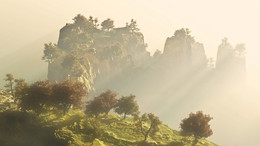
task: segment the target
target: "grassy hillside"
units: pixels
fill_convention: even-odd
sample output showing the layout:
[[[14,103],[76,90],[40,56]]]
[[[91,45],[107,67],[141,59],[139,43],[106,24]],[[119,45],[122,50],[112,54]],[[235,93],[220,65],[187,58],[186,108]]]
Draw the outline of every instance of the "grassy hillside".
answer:
[[[110,114],[106,117],[92,118],[88,117],[80,110],[71,110],[68,114],[64,116],[59,118],[57,114],[53,114],[49,113],[41,116],[41,117],[45,122],[46,126],[55,126],[57,129],[55,135],[61,139],[67,139],[70,146],[71,145],[92,145],[90,139],[94,140],[93,141],[93,145],[99,146],[103,145],[107,146],[120,145],[124,146],[125,145],[174,145],[178,146],[187,145],[191,145],[194,138],[192,137],[185,137],[181,136],[179,131],[173,130],[165,124],[160,125],[160,131],[156,133],[156,135],[152,137],[149,137],[147,143],[142,143],[144,136],[138,131],[136,127],[136,123],[133,118],[127,118],[126,120],[122,120],[122,117],[116,114]],[[215,146],[215,144],[204,139],[199,141],[197,145],[210,146]],[[87,131],[92,131],[95,130],[95,132],[91,132],[89,136]],[[149,122],[144,125],[148,126]]]
[[[81,110],[76,110],[72,109],[64,116],[62,111],[51,108],[39,115],[37,115],[33,112],[26,112],[16,111],[14,106],[12,108],[13,101],[8,91],[0,89],[0,105],[1,109],[0,114],[0,145],[20,145],[18,146],[38,145],[42,146],[49,145],[62,146],[66,145],[79,146],[149,146],[157,145],[166,146],[182,146],[191,145],[194,139],[193,137],[185,137],[181,136],[179,131],[174,130],[164,124],[159,125],[159,132],[152,136],[149,136],[146,142],[143,143],[144,137],[138,129],[137,127],[137,123],[132,117],[128,117],[124,120],[122,120],[123,117],[117,114],[108,114],[107,116],[101,115],[98,117],[89,117]],[[202,138],[198,143],[197,146],[215,146],[215,144]],[[145,122],[144,125],[144,129],[148,129],[149,123]]]

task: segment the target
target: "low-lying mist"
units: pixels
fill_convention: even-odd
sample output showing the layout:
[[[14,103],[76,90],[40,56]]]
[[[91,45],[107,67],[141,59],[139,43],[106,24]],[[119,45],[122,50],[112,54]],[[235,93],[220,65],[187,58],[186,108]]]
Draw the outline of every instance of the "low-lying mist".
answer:
[[[260,78],[250,65],[250,71],[248,74],[247,60],[253,60],[250,58],[246,58],[246,48],[244,44],[237,44],[234,48],[225,37],[218,48],[215,60],[206,56],[204,45],[196,41],[188,29],[183,28],[175,31],[174,35],[167,38],[162,52],[158,50],[152,55],[146,50],[147,45],[144,41],[144,36],[140,31],[135,20],[132,20],[123,27],[115,27],[113,20],[109,19],[105,20],[99,25],[98,20],[91,17],[87,18],[80,14],[73,18],[74,23],[67,23],[60,31],[59,38],[57,43],[46,43],[44,46],[42,62],[34,62],[30,64],[30,55],[20,58],[21,54],[17,54],[12,58],[5,58],[6,61],[12,60],[9,65],[7,61],[1,71],[14,64],[16,68],[9,71],[20,76],[26,74],[25,78],[35,78],[42,79],[43,74],[47,72],[47,78],[52,82],[61,81],[68,78],[82,82],[87,89],[88,95],[84,100],[89,101],[102,92],[108,89],[116,92],[121,96],[132,94],[136,95],[136,99],[140,107],[141,113],[151,112],[158,116],[162,121],[174,129],[180,130],[180,122],[192,112],[202,111],[214,118],[210,123],[214,134],[208,139],[219,145],[236,146],[254,145],[258,143],[258,137],[260,129],[258,125],[260,118],[260,110],[259,101],[260,91],[257,90],[260,85]],[[34,50],[35,57],[39,57],[39,50]],[[25,69],[21,68],[22,61],[25,61]],[[31,59],[40,61],[32,57]],[[48,63],[43,65],[43,61]]]

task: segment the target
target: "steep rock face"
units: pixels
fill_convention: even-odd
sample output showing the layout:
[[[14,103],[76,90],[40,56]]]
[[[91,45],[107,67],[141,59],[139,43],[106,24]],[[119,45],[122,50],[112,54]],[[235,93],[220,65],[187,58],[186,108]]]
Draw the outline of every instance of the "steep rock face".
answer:
[[[84,23],[76,21],[71,24],[66,24],[61,30],[57,47],[60,52],[58,57],[49,62],[48,71],[48,78],[53,81],[60,81],[66,78],[76,79],[84,83],[86,88],[89,92],[94,91],[98,92],[107,89],[114,89],[121,93],[131,92],[136,93],[152,92],[150,90],[151,88],[154,92],[163,91],[165,86],[171,86],[171,89],[179,90],[179,85],[189,86],[190,81],[197,82],[206,87],[209,81],[213,83],[222,78],[218,78],[213,81],[212,79],[215,73],[225,66],[229,66],[230,73],[234,71],[245,73],[245,58],[242,53],[244,49],[242,45],[233,48],[224,43],[219,47],[216,69],[212,68],[207,68],[207,59],[203,44],[196,42],[194,38],[189,34],[191,32],[187,29],[183,29],[177,30],[172,37],[167,38],[165,44],[163,53],[157,52],[152,58],[147,50],[143,34],[127,25],[128,26],[117,28],[112,28],[108,30],[101,29],[96,27],[91,20],[84,18]],[[226,61],[225,57],[233,61]],[[227,62],[232,62],[231,65],[227,65]]]
[[[94,91],[95,89],[93,85],[94,85],[94,81],[97,75],[97,74],[93,69],[93,67],[91,63],[89,61],[88,65],[84,66],[85,65],[80,65],[80,67],[81,67],[83,71],[81,75],[77,77],[74,77],[74,79],[79,81],[85,84],[86,89],[90,90],[88,91],[91,92],[89,91]]]
[[[192,53],[191,58],[192,62],[192,66],[197,67],[204,67],[204,69],[207,65],[207,59],[204,48],[203,44],[201,43],[195,42],[197,43],[192,44]]]
[[[238,83],[242,83],[245,81],[246,75],[246,66],[245,49],[245,45],[243,44],[238,44],[234,49],[233,46],[228,42],[227,38],[224,38],[218,48],[216,64],[216,73],[223,78],[227,78],[227,79],[231,80],[232,83],[236,82]]]
[[[93,91],[94,91],[94,86],[93,88],[95,77],[96,79],[97,74],[93,69],[93,68],[92,64],[85,65],[79,64],[79,67],[82,73],[81,72],[79,76],[75,76],[71,75],[74,73],[68,68],[65,68],[61,66],[62,62],[54,62],[56,63],[48,64],[48,79],[50,79],[52,81],[61,81],[67,78],[80,81],[85,84],[85,86],[88,92]]]
[[[227,39],[223,39],[221,44],[219,45],[217,55],[216,64],[216,68],[218,69],[225,68],[231,65],[232,63],[232,62],[234,55],[234,51],[232,46],[227,41]]]
[[[173,66],[178,66],[178,68],[199,68],[203,67],[205,68],[207,64],[207,58],[205,53],[203,44],[196,42],[195,42],[194,38],[189,35],[189,31],[186,29],[180,29],[175,32],[175,35],[167,39],[165,43],[163,55],[167,62]]]
[[[216,65],[216,69],[225,69],[223,70],[230,68],[228,69],[232,70],[236,69],[234,70],[241,72],[245,72],[246,68],[245,65],[245,48],[244,44],[238,44],[234,49],[231,45],[226,38],[224,39],[223,39],[221,44],[219,45],[217,55]]]
[[[61,61],[62,61],[60,58],[59,60],[53,63],[48,63],[48,76],[47,74],[48,79],[52,80],[53,81],[60,81],[66,77],[67,75],[65,70],[61,65]]]
[[[92,40],[88,33],[81,30],[79,26],[71,24],[66,24],[60,31],[58,43],[58,48],[62,51],[62,55],[61,55],[57,58],[56,58],[55,62],[51,63],[48,64],[48,79],[52,80],[53,81],[60,81],[66,78],[70,78],[73,79],[78,80],[84,83],[87,90],[90,92],[94,90],[94,81],[98,73],[98,68],[95,68],[94,65],[93,60],[91,60],[91,54],[92,56],[95,52],[94,48],[90,45],[92,45]]]
[[[76,27],[70,24],[67,24],[62,28],[60,30],[58,41],[58,47],[64,49],[62,50],[66,50],[70,49],[70,42],[71,44],[74,38],[75,40],[75,33],[73,37],[73,31],[75,28]],[[67,41],[65,40],[70,40],[68,39],[72,39],[71,41]]]
[[[142,33],[138,32],[136,28],[134,29],[129,26],[107,30],[96,28],[92,20],[85,18],[80,18],[80,21],[76,20],[71,24],[67,24],[61,29],[57,46],[58,50],[61,52],[58,58],[54,58],[55,61],[49,62],[48,71],[48,78],[53,81],[59,81],[65,78],[77,79],[85,83],[86,88],[90,91],[93,91],[101,85],[105,85],[110,82],[120,82],[117,77],[121,76],[123,72],[143,63],[150,58],[150,54],[146,50],[146,45],[144,42],[144,38]]]

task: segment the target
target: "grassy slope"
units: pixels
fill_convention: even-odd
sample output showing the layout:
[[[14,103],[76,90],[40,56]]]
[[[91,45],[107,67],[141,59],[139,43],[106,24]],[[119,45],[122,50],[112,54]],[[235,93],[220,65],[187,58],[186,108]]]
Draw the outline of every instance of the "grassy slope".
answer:
[[[122,121],[122,117],[116,114],[109,114],[107,118],[103,117],[99,118],[100,123],[97,127],[103,130],[102,135],[94,140],[93,145],[104,145],[108,146],[117,145],[136,145],[136,142],[141,141],[145,138],[140,132],[136,131],[135,123],[132,118],[128,118]],[[63,138],[70,137],[71,141],[69,143],[72,145],[92,145],[87,139],[89,138],[84,133],[84,123],[90,122],[83,119],[86,119],[85,115],[82,111],[78,110],[70,110],[70,112],[66,115],[61,118],[57,117],[56,118],[56,114],[42,115],[41,118],[45,119],[45,123],[50,125],[56,125],[58,129],[63,129],[57,132],[61,139]],[[150,144],[161,145],[191,145],[192,141],[193,141],[193,137],[186,137],[180,136],[179,131],[173,130],[163,123],[160,127],[160,131],[154,136],[147,139]],[[206,140],[200,139],[197,145],[210,146],[215,146],[215,144]],[[80,126],[82,128],[76,128]],[[148,123],[145,124],[148,125]]]
[[[55,110],[50,110],[50,111],[40,115],[39,120],[43,127],[49,127],[55,129],[55,136],[69,143],[69,145],[75,145],[86,146],[91,145],[93,141],[93,146],[103,146],[101,145],[110,146],[126,146],[137,145],[137,142],[143,141],[144,137],[137,129],[133,118],[129,118],[122,120],[122,116],[115,114],[110,114],[106,117],[101,117],[97,119],[93,118],[87,118],[82,110],[71,110],[64,116],[62,116],[62,112]],[[160,131],[156,133],[156,135],[152,137],[148,137],[148,143],[155,145],[168,145],[175,146],[190,145],[194,139],[193,137],[186,137],[180,136],[179,131],[173,130],[163,123],[160,127]],[[6,109],[2,107],[9,107],[9,103],[11,103],[14,101],[5,101],[10,98],[10,93],[0,89],[0,106],[2,109]],[[197,145],[206,146],[215,146],[215,144],[206,140],[200,139]],[[87,132],[92,130],[97,131],[96,139],[93,140],[93,136]],[[148,127],[149,123],[143,124]],[[38,133],[42,133],[39,130]]]

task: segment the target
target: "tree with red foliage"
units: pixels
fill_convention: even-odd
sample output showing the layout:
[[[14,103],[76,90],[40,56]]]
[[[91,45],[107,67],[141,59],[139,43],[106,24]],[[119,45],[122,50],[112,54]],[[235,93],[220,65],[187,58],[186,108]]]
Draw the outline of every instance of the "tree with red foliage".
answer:
[[[51,100],[52,88],[51,82],[48,80],[45,80],[41,81],[37,81],[32,84],[27,88],[23,89],[27,91],[23,95],[20,99],[20,103],[19,103],[22,110],[33,110],[36,114],[40,114],[44,109],[45,105],[49,105],[48,102],[49,104]],[[25,92],[24,90],[23,92]]]
[[[74,81],[67,79],[62,82],[58,83],[55,83],[53,86],[53,100],[52,104],[57,107],[63,110],[63,112],[65,115],[72,106],[75,108],[81,108],[82,106],[82,97],[86,96],[86,91],[84,88],[84,84],[80,82],[76,81],[72,82]]]
[[[116,105],[117,101],[116,97],[117,95],[118,94],[110,90],[108,90],[102,93],[98,96],[94,98],[95,99],[87,103],[86,108],[86,113],[97,116],[102,113],[105,113],[106,116],[112,108]]]
[[[204,115],[202,111],[199,111],[195,113],[190,113],[188,118],[183,119],[180,125],[182,131],[181,131],[183,135],[193,136],[195,137],[193,145],[196,145],[198,141],[199,138],[205,138],[211,136],[213,133],[211,129],[209,124],[208,124],[211,119],[214,119],[208,115]]]

